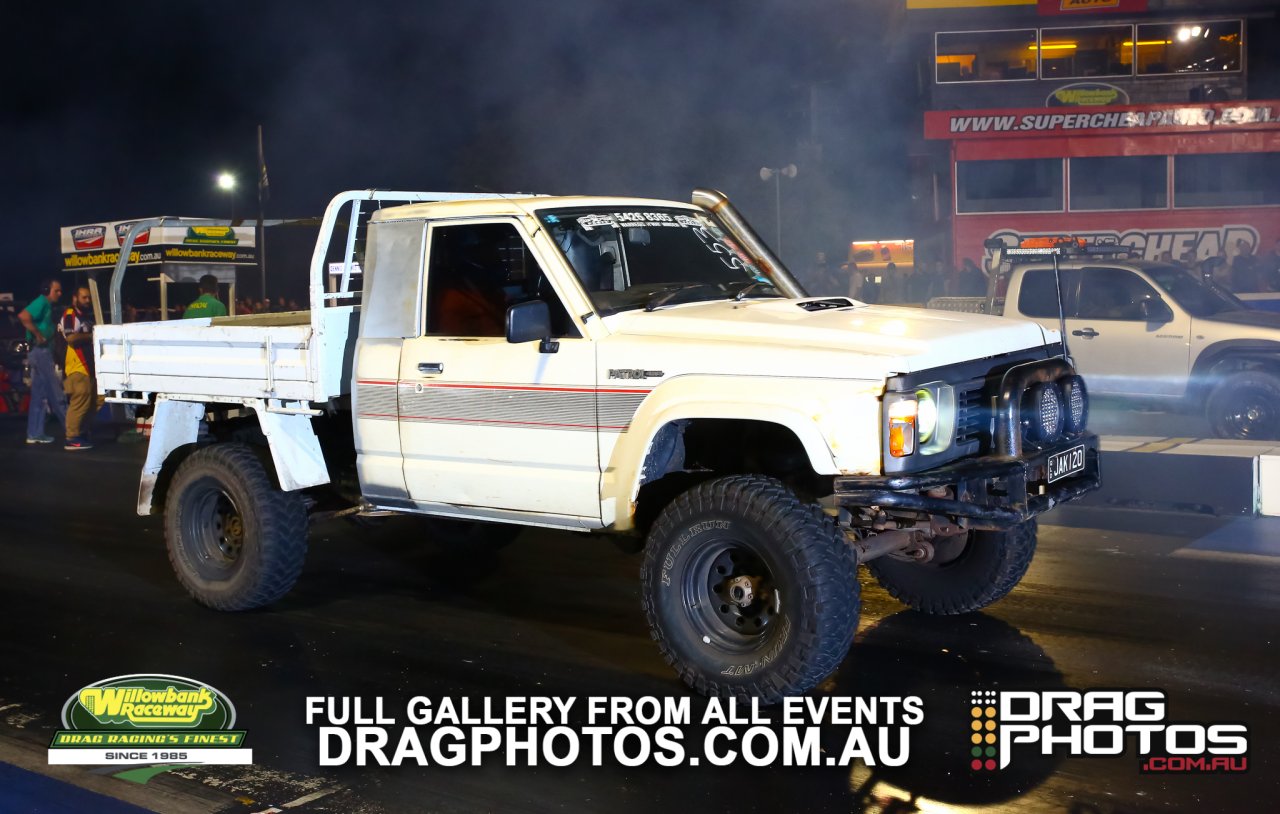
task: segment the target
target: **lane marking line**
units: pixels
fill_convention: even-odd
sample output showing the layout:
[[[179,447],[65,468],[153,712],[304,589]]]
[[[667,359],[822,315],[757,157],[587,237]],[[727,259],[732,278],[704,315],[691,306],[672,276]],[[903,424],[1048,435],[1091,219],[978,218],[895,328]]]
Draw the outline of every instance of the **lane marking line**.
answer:
[[[1127,452],[1139,452],[1154,453],[1166,451],[1198,439],[1189,437],[1185,438],[1171,437],[1155,441],[1128,449]]]
[[[1280,567],[1280,556],[1270,555],[1188,548],[1183,548],[1172,552],[1169,556],[1173,557],[1242,564],[1276,567]]]

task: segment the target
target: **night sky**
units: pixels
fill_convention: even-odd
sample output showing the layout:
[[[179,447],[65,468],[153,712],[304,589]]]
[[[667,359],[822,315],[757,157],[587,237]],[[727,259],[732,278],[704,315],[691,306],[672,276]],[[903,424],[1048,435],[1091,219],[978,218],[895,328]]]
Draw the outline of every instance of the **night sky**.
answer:
[[[264,125],[271,194],[267,218],[317,216],[334,193],[346,188],[616,194],[687,199],[694,185],[726,190],[765,235],[774,233],[773,186],[759,180],[759,167],[799,163],[800,177],[784,186],[784,256],[795,265],[860,233],[900,232],[894,221],[905,212],[905,152],[914,72],[886,29],[902,17],[898,2],[811,0],[752,2],[329,2],[57,4],[24,7],[21,24],[7,23],[4,34],[4,219],[15,239],[0,269],[0,289],[28,300],[42,277],[59,269],[58,226],[163,214],[227,218],[232,202],[213,185],[216,172],[229,168],[241,179],[235,211],[242,217],[255,211],[256,125]],[[821,161],[810,140],[810,87],[816,82],[841,104],[818,106],[817,114],[849,134],[847,142],[823,144]],[[281,289],[302,294],[306,268],[270,268]]]

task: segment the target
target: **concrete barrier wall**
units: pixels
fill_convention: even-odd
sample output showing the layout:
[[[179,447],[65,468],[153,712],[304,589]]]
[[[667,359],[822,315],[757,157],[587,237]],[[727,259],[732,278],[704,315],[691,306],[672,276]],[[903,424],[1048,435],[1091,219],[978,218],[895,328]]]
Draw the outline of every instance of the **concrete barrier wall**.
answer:
[[[1280,516],[1280,451],[1274,451],[1268,454],[1260,455],[1258,462],[1258,513],[1267,516]]]
[[[1217,515],[1257,515],[1280,516],[1280,442],[1263,442],[1167,437],[1103,436],[1103,488],[1085,499],[1085,504],[1192,511]]]

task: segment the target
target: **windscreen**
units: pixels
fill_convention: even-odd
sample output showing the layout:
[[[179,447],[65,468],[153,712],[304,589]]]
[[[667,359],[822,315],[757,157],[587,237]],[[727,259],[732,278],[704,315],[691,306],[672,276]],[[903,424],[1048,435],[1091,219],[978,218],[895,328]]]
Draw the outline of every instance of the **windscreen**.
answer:
[[[1241,301],[1221,287],[1198,276],[1190,271],[1173,266],[1156,266],[1145,269],[1157,285],[1171,296],[1190,314],[1195,317],[1206,317],[1225,312],[1240,310],[1246,307]]]
[[[577,208],[538,211],[538,217],[569,263],[600,315],[636,308],[654,309],[684,303],[744,296],[781,296],[761,269],[712,216],[695,210],[667,208],[615,209],[605,208]]]

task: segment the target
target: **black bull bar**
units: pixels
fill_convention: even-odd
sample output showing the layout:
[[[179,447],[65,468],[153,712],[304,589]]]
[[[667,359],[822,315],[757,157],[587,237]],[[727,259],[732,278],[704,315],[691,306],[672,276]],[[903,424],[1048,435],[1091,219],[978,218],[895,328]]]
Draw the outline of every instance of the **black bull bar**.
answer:
[[[1101,482],[1097,435],[1085,433],[1020,458],[996,455],[958,461],[919,473],[872,476],[841,476],[834,479],[836,504],[851,507],[877,506],[883,508],[965,518],[969,528],[1006,528],[1028,520],[1060,504],[1100,488]],[[1083,471],[1049,483],[1049,460],[1052,455],[1078,447],[1084,446],[1085,464]],[[937,497],[920,493],[950,486],[954,497]]]
[[[849,507],[871,507],[961,518],[961,524],[970,528],[1006,528],[1026,521],[1050,509],[1101,487],[1097,434],[1081,432],[1048,445],[1038,446],[1025,443],[1021,429],[1021,398],[1026,389],[1037,382],[1049,382],[1074,373],[1073,368],[1061,357],[1018,364],[1004,371],[997,389],[992,453],[982,457],[958,460],[916,473],[894,473],[876,476],[841,476],[834,479],[836,504]],[[1083,446],[1084,469],[1061,478],[1048,470],[1052,456]],[[949,489],[949,497],[937,496],[941,489]]]

